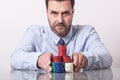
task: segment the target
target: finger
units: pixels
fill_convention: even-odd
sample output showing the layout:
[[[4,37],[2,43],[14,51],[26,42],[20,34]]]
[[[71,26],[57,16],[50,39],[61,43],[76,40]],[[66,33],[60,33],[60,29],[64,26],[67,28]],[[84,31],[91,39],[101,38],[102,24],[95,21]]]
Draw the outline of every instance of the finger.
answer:
[[[79,54],[79,63],[78,67],[80,68],[82,65],[84,58],[85,57],[81,54]]]
[[[74,53],[73,56],[73,63],[75,67],[79,64],[78,63],[79,58],[78,54]]]
[[[50,58],[52,54],[48,52],[49,53],[45,53],[40,56],[38,60],[38,63],[39,67],[40,67],[46,70],[47,71],[51,71],[50,62],[51,64],[51,58]]]
[[[48,72],[50,72],[52,70],[51,66],[47,64],[47,63],[43,61],[41,64],[43,69],[47,71]]]
[[[79,60],[79,69],[78,67],[79,70],[85,67],[86,65],[86,57],[84,55],[80,55]]]
[[[76,73],[76,69],[78,65],[79,59],[78,53],[74,53],[72,57],[73,57],[74,70]]]
[[[87,65],[87,57],[86,59],[85,55],[83,61],[81,65],[82,65],[82,68],[85,68]]]
[[[52,70],[51,66],[45,66],[44,68],[47,72],[51,72]]]
[[[78,60],[78,65],[75,70],[77,72],[80,70],[83,59],[83,56],[80,54],[78,54],[79,59]]]
[[[49,52],[47,53],[47,57],[46,61],[47,65],[46,64],[47,68],[47,71],[50,72],[52,70],[51,65],[51,59],[53,55],[51,52]]]

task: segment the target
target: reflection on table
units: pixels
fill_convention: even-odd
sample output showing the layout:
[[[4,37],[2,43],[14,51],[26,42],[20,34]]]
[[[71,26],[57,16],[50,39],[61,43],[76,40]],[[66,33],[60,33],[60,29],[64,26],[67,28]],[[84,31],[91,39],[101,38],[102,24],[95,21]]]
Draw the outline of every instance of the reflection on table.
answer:
[[[12,70],[10,74],[11,74],[11,80],[113,80],[113,75],[111,69],[103,69],[101,70],[90,70],[82,72],[72,73],[45,73],[47,72],[40,70],[42,71],[30,71],[16,70]]]

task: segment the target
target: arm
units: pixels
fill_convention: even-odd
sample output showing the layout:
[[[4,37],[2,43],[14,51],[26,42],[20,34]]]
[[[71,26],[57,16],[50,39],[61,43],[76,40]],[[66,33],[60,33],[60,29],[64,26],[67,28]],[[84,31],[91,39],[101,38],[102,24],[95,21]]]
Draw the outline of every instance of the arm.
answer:
[[[38,69],[37,64],[37,60],[40,54],[44,53],[40,51],[42,50],[40,50],[36,52],[35,46],[36,48],[35,43],[35,38],[36,38],[34,30],[33,32],[33,27],[30,27],[25,33],[25,34],[19,45],[15,50],[11,56],[10,59],[10,66],[14,69],[24,69],[33,70],[37,70]]]
[[[86,69],[96,69],[103,68],[107,68],[111,67],[112,63],[112,58],[110,54],[107,49],[106,49],[104,45],[101,41],[97,33],[93,27],[90,29],[90,30],[88,35],[86,39],[86,46],[84,52],[80,52],[83,53],[85,55],[88,61],[88,65],[87,65]]]
[[[78,33],[78,37],[80,38],[77,38],[77,42],[78,42],[76,46],[77,49],[75,50],[79,52],[77,52],[73,53],[73,57],[74,63],[76,70],[77,71],[82,68],[89,69],[94,69],[107,68],[111,67],[112,63],[112,58],[110,54],[107,49],[106,49],[104,45],[100,40],[99,36],[98,35],[93,27],[85,27],[85,26],[79,29],[80,33]],[[82,50],[79,49],[83,48],[82,49]]]

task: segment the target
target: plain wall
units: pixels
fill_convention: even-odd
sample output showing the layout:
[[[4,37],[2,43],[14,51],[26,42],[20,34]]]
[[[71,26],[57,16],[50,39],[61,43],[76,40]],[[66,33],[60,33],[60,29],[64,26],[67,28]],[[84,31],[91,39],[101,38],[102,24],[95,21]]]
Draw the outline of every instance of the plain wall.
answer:
[[[9,65],[9,58],[13,51],[16,47],[21,39],[26,29],[27,28],[31,25],[35,24],[38,25],[48,25],[47,21],[45,4],[44,0],[0,0],[0,65],[3,67],[0,67],[0,69],[4,69],[7,70],[11,69]],[[73,24],[81,24],[90,25],[94,26],[100,37],[102,41],[108,49],[112,56],[114,61],[112,67],[120,67],[120,4],[120,0],[76,0],[75,8],[75,12],[73,22]]]

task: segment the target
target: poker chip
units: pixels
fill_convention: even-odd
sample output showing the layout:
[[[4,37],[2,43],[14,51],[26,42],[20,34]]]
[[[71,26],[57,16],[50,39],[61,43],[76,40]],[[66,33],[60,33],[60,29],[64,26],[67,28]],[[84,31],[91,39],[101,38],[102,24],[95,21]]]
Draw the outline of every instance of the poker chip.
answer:
[[[54,61],[54,66],[57,67],[63,67],[64,65],[64,63],[63,62],[59,62],[55,63]]]
[[[58,48],[58,56],[61,56],[66,55],[66,46],[64,45],[59,45]]]
[[[67,49],[66,48],[65,42],[61,39],[60,40],[58,43],[58,56],[53,56],[52,59],[52,65],[51,63],[52,69],[53,74],[54,73],[58,73],[69,72],[73,72],[73,64],[71,59],[69,55],[68,57],[66,54]]]
[[[62,62],[62,57],[60,56],[53,56],[52,59],[53,62]]]
[[[64,66],[67,67],[73,66],[73,62],[68,62],[70,63],[64,63]]]
[[[56,68],[55,71],[55,73],[63,73],[64,72],[64,68]]]
[[[65,72],[73,72],[73,67],[65,67]]]
[[[68,63],[72,61],[70,57],[71,56],[62,56],[63,60],[63,62]]]
[[[58,52],[58,55],[61,56],[65,56],[66,54],[66,52],[62,51]]]
[[[73,62],[69,62],[71,63],[67,63],[63,64],[66,66],[64,66],[65,70],[65,72],[73,72]]]
[[[66,46],[64,45],[58,45],[58,50],[65,50],[66,52]]]
[[[52,62],[52,72],[57,73],[63,73],[64,71],[64,63],[62,62]]]

